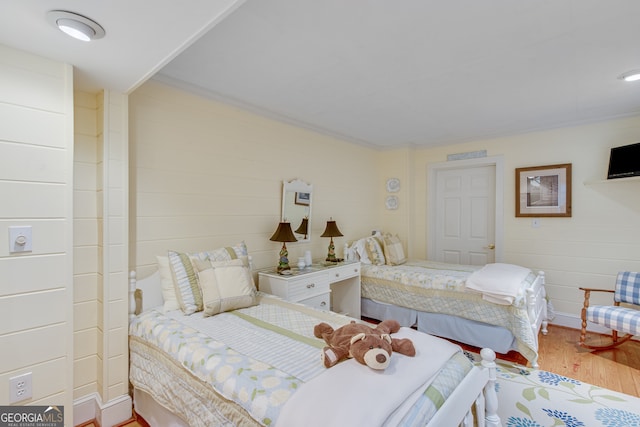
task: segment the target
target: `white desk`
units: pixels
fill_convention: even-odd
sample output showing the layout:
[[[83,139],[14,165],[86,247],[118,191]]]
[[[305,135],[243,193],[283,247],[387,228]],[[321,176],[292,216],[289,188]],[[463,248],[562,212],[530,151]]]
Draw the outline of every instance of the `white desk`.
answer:
[[[306,269],[291,268],[291,275],[282,275],[273,271],[259,272],[258,287],[260,291],[275,295],[289,301],[298,302],[315,308],[342,313],[360,320],[360,262],[341,262],[333,265],[314,264]]]

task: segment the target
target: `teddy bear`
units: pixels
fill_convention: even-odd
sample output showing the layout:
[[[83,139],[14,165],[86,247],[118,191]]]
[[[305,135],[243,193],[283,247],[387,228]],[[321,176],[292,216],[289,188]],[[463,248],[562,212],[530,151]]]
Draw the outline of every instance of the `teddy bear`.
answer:
[[[385,320],[374,328],[354,321],[335,330],[328,324],[323,322],[314,326],[314,335],[324,340],[327,345],[322,352],[322,360],[325,367],[329,368],[347,358],[353,358],[360,363],[376,370],[383,370],[389,365],[392,352],[396,352],[411,357],[415,356],[415,348],[411,340],[406,338],[402,339],[391,338],[390,334],[398,331],[401,325],[395,320]]]

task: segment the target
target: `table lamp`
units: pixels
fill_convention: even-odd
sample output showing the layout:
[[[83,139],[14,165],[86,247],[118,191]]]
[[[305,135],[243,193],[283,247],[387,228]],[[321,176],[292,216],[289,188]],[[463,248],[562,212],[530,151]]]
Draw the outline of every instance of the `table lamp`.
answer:
[[[308,239],[307,238],[308,232],[308,218],[306,217],[304,218],[303,218],[301,223],[299,227],[295,230],[295,234],[296,233],[304,235],[304,240]]]
[[[296,242],[297,240],[293,233],[289,222],[280,222],[277,229],[270,239],[271,241],[284,242],[279,254],[279,263],[277,269],[278,274],[283,272],[290,269],[288,258],[288,251],[286,247],[286,242]]]
[[[324,232],[320,237],[331,237],[330,243],[328,249],[328,253],[326,261],[331,262],[337,262],[342,260],[335,257],[335,247],[333,241],[333,237],[339,237],[343,235],[338,228],[335,221],[331,220],[327,221],[326,227]]]

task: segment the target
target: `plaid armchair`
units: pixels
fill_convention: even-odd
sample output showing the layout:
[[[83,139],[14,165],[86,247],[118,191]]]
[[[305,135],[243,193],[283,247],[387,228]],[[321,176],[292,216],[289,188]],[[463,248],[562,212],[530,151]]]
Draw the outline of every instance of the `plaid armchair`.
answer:
[[[640,335],[640,312],[637,308],[621,306],[621,304],[640,306],[640,272],[618,272],[615,289],[611,290],[588,288],[579,288],[585,292],[584,304],[581,315],[582,321],[582,327],[579,345],[586,348],[603,350],[615,347],[627,341],[635,335]],[[587,321],[601,325],[612,330],[612,343],[603,345],[590,345],[585,342]],[[590,292],[606,292],[613,293],[613,305],[607,306],[589,306]],[[627,335],[621,338],[618,337],[618,331]]]

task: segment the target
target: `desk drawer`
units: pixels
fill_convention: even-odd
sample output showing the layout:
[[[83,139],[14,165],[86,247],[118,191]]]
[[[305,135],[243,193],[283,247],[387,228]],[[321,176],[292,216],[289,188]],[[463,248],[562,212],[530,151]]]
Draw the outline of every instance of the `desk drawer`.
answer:
[[[333,268],[328,270],[329,280],[331,283],[336,282],[360,275],[360,265],[359,263],[356,265],[346,265],[338,267]]]
[[[330,293],[326,293],[324,294],[318,295],[301,301],[299,302],[305,305],[318,309],[327,311],[330,310]]]
[[[330,292],[329,282],[327,276],[323,274],[324,275],[317,275],[314,277],[290,281],[288,288],[289,299],[295,301],[300,301],[320,294],[324,294]]]

